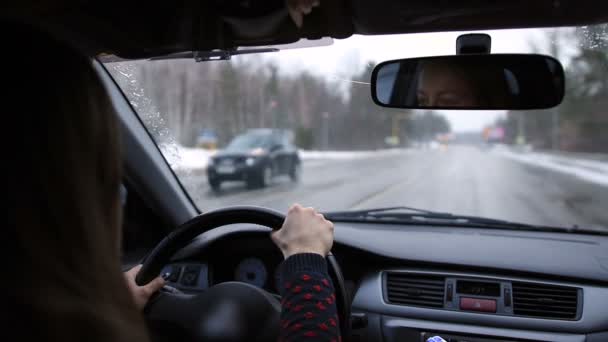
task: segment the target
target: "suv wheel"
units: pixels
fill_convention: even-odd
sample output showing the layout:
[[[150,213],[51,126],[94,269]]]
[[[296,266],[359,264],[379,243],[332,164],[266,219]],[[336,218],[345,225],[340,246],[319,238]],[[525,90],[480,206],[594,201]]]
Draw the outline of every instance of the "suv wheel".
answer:
[[[297,182],[300,180],[301,176],[302,169],[301,164],[300,162],[294,162],[290,170],[289,175],[292,182]]]
[[[260,179],[260,186],[263,187],[269,186],[271,183],[273,174],[272,169],[270,165],[266,165],[262,171]]]
[[[221,182],[217,180],[211,180],[210,179],[209,184],[211,188],[214,192],[219,192],[221,188]]]

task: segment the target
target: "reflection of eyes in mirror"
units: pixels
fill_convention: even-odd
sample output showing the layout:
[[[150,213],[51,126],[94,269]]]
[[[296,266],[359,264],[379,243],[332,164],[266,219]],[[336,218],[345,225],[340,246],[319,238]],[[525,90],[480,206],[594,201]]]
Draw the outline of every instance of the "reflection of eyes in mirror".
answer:
[[[425,93],[424,90],[419,90],[417,96],[418,105],[422,107],[463,107],[472,106],[466,104],[466,99],[461,95],[454,92],[444,92],[437,94],[431,94],[430,96]]]
[[[479,85],[475,78],[475,74],[477,71],[472,68],[468,69],[458,65],[449,64],[438,62],[424,62],[419,64],[417,95],[417,105],[421,107],[437,107],[454,108],[477,107],[484,103]]]

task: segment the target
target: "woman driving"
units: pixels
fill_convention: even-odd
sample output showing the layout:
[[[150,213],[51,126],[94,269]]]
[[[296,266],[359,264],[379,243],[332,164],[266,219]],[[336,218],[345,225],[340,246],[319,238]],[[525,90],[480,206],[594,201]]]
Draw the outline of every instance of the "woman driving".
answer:
[[[118,124],[109,97],[88,58],[64,42],[40,30],[19,24],[5,22],[0,25],[4,44],[19,53],[2,55],[4,89],[2,98],[8,121],[4,127],[20,130],[18,135],[3,134],[13,168],[9,168],[8,192],[12,197],[13,208],[9,209],[9,225],[5,239],[12,262],[7,265],[10,282],[3,281],[3,290],[10,295],[3,309],[3,322],[23,340],[91,341],[149,341],[142,313],[142,309],[152,294],[164,285],[161,277],[140,288],[133,282],[139,267],[123,275],[120,269],[121,231],[121,212],[119,189],[122,179],[122,163]],[[283,227],[271,236],[286,258],[281,269],[283,306],[281,315],[280,340],[291,341],[307,338],[329,341],[340,339],[337,321],[334,288],[328,275],[325,259],[333,243],[333,225],[314,210],[296,204],[290,208]]]

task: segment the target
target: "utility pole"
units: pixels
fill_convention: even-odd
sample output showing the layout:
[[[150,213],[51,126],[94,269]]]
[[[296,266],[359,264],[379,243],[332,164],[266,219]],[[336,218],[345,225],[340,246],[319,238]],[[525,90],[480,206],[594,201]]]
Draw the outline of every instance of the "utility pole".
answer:
[[[400,143],[400,131],[401,121],[405,120],[409,117],[409,113],[405,112],[407,113],[400,113],[392,116],[392,120],[391,139],[394,143],[395,141],[395,145],[399,145]]]
[[[276,100],[272,99],[269,104],[269,106],[271,114],[271,128],[276,129],[277,127],[277,120],[278,122],[277,116],[278,108],[278,104]]]
[[[322,145],[324,150],[328,150],[329,148],[329,113],[327,112],[323,112],[322,115]]]
[[[516,140],[516,145],[524,145],[526,142],[525,136],[525,132],[524,117],[527,114],[524,112],[518,112],[517,115],[517,127],[518,125]]]
[[[560,127],[559,120],[560,122],[559,113],[559,109],[555,107],[552,111],[552,149],[555,150],[559,150],[559,141]]]

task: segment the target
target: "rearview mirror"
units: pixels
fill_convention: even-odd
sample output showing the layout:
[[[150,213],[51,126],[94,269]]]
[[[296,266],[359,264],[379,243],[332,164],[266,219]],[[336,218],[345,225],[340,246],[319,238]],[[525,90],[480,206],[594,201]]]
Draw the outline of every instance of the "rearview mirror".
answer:
[[[375,103],[381,106],[395,108],[426,109],[478,109],[497,110],[520,109],[542,109],[554,107],[561,103],[564,95],[564,73],[561,63],[554,58],[548,56],[524,54],[476,54],[418,58],[395,60],[381,63],[374,68],[371,81],[372,97]]]

